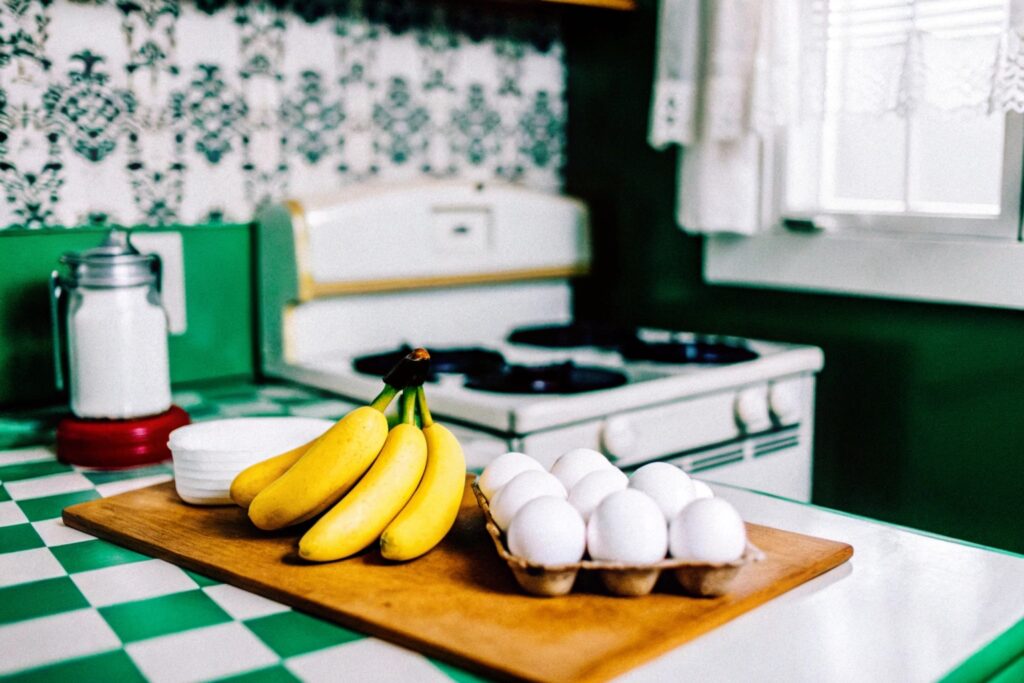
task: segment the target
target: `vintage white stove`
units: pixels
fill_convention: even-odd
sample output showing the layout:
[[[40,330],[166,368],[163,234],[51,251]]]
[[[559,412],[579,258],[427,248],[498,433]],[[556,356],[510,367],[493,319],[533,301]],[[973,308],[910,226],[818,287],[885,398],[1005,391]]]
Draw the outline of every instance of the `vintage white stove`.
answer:
[[[583,446],[600,449],[626,470],[654,460],[668,460],[708,480],[735,484],[807,501],[811,492],[814,375],[823,365],[822,351],[814,347],[573,323],[570,278],[586,274],[590,260],[586,207],[572,199],[511,186],[435,182],[400,186],[356,187],[327,198],[289,201],[261,212],[257,235],[262,363],[266,374],[329,390],[360,403],[379,392],[380,375],[413,345],[431,350],[435,374],[427,388],[432,411],[456,429],[471,468],[480,468],[507,450],[522,450],[547,464],[567,449]]]

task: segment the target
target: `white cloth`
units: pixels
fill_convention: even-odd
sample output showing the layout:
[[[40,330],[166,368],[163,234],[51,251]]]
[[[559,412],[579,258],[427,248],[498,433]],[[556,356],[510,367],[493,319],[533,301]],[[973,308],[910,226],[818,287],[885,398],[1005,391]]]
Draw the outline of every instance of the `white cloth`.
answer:
[[[660,16],[657,74],[654,88],[649,142],[660,150],[673,143],[687,147],[680,160],[677,220],[686,231],[697,233],[724,232],[752,235],[765,223],[765,202],[762,196],[762,171],[766,158],[764,146],[785,110],[785,43],[776,35],[796,0],[765,2],[758,0],[663,0]]]
[[[993,81],[992,93],[990,104],[991,110],[1024,113],[1024,0],[1011,0],[1009,26],[1001,37],[996,65],[996,75]]]
[[[710,140],[688,147],[680,157],[679,173],[680,185],[676,215],[678,224],[690,233],[712,233],[753,234],[761,226],[761,141],[755,133],[749,133],[736,140]]]

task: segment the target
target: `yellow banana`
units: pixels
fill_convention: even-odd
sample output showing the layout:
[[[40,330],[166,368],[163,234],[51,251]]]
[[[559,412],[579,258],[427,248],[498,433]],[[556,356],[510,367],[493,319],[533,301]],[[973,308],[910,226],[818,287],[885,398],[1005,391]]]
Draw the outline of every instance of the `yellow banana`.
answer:
[[[350,493],[343,498],[307,531],[299,542],[299,556],[312,561],[332,561],[350,556],[372,544],[413,495],[426,467],[427,447],[422,431],[412,423],[414,411],[413,394],[408,389],[403,396],[403,422],[392,429],[375,463]]]
[[[254,464],[240,472],[231,483],[230,496],[235,503],[244,508],[248,508],[255,496],[270,484],[281,476],[317,441],[318,438],[285,452]]]
[[[460,508],[465,486],[466,466],[462,449],[454,435],[445,427],[432,421],[426,402],[423,388],[419,386],[417,394],[427,448],[427,461],[422,480],[409,502],[386,528],[380,538],[381,553],[384,558],[399,561],[410,560],[425,554],[439,543],[453,526]]]
[[[376,458],[388,434],[387,422],[383,411],[396,392],[393,387],[387,386],[371,405],[358,408],[348,414],[326,432],[282,475],[257,494],[250,503],[247,514],[259,529],[274,530],[310,519],[337,502],[360,479]]]

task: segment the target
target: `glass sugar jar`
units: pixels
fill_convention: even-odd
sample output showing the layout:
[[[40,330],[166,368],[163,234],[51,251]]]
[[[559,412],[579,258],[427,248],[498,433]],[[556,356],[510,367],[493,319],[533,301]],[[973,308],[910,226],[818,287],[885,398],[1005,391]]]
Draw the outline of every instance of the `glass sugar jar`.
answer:
[[[59,259],[63,270],[54,270],[51,276],[51,312],[58,388],[64,388],[64,374],[62,368],[60,302],[64,298],[71,411],[79,418],[124,420],[162,413],[171,407],[168,350],[168,320],[160,298],[161,264],[157,254],[141,254],[131,243],[127,231],[113,229],[98,247],[77,253],[67,252]]]

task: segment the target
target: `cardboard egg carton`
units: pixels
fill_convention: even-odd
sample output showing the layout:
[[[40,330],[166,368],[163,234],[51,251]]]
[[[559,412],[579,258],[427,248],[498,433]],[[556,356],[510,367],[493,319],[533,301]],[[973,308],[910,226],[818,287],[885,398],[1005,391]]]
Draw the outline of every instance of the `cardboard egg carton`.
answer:
[[[744,553],[738,560],[728,563],[703,563],[668,558],[652,564],[638,565],[590,560],[558,565],[538,565],[514,555],[507,549],[501,531],[494,520],[486,497],[474,481],[472,488],[486,521],[486,527],[499,555],[509,566],[521,588],[533,595],[548,597],[563,596],[571,591],[581,570],[595,572],[606,589],[613,595],[632,597],[647,595],[651,592],[663,571],[670,571],[686,594],[698,597],[714,597],[727,593],[732,582],[744,566],[764,559],[764,552],[748,542]]]

